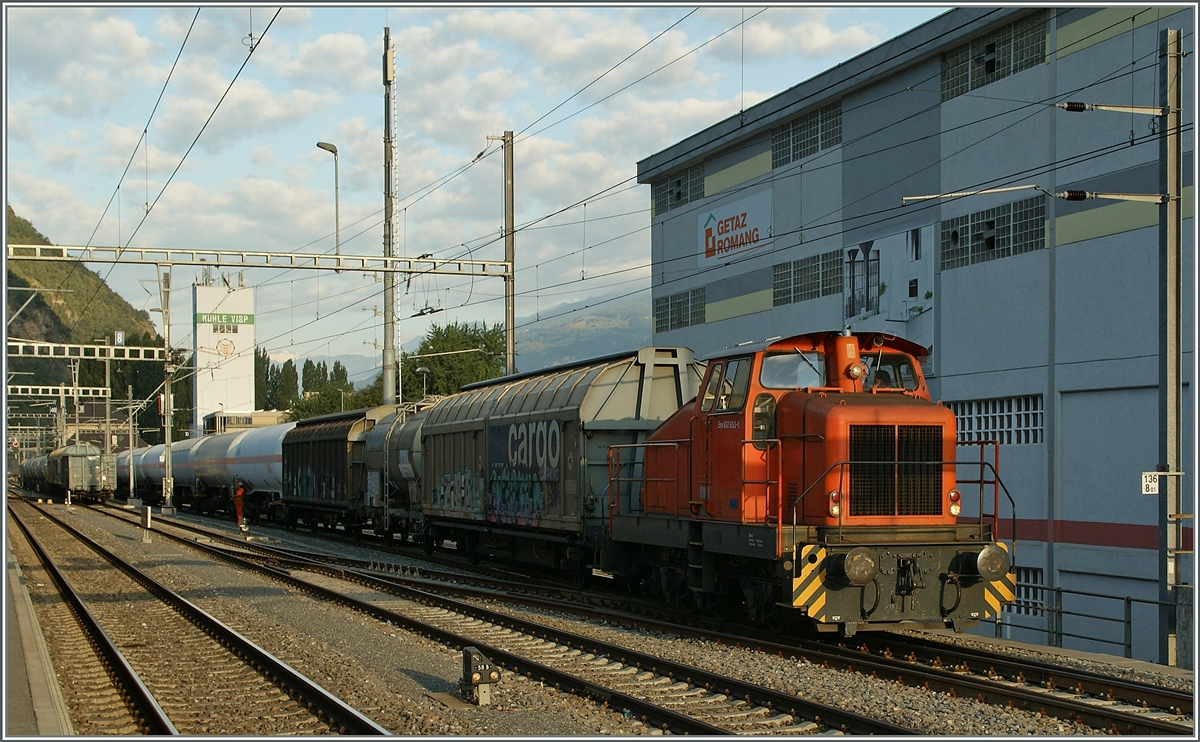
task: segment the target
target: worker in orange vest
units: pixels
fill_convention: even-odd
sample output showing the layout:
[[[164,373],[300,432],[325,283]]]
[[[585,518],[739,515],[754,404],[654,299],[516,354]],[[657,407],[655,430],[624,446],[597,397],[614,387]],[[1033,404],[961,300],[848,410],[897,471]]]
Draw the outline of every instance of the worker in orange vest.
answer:
[[[243,513],[244,503],[245,487],[239,479],[236,483],[235,491],[233,499],[238,526],[242,532],[248,531],[248,525]]]

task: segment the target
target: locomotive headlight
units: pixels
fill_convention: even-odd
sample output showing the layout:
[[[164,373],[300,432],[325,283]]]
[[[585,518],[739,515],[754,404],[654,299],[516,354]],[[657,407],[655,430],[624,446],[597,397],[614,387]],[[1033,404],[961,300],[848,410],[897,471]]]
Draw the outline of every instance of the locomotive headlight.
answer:
[[[865,367],[859,363],[854,363],[846,368],[846,373],[849,378],[857,380],[861,378],[865,375]]]
[[[828,510],[831,517],[839,517],[841,513],[841,508],[840,501],[842,497],[842,493],[836,489],[828,493],[829,506]]]
[[[953,489],[948,493],[948,498],[950,502],[949,509],[951,516],[958,516],[961,512],[962,507],[960,502],[961,498],[961,494],[957,489]]]

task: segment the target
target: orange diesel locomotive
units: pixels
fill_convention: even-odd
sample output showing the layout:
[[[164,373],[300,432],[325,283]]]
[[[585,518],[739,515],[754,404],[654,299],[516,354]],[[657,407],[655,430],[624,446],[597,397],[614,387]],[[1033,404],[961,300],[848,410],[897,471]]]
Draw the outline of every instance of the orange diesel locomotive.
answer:
[[[731,348],[709,358],[699,393],[642,443],[610,449],[609,569],[651,594],[720,614],[740,607],[753,621],[780,626],[796,615],[807,616],[820,631],[838,631],[847,636],[864,629],[949,627],[959,631],[1000,610],[1014,595],[1008,547],[996,538],[1000,478],[970,480],[979,485],[979,518],[959,524],[963,495],[956,486],[956,419],[948,408],[931,402],[918,358],[926,351],[910,341],[875,333],[850,333],[816,333]],[[991,514],[985,512],[985,482],[994,486]]]

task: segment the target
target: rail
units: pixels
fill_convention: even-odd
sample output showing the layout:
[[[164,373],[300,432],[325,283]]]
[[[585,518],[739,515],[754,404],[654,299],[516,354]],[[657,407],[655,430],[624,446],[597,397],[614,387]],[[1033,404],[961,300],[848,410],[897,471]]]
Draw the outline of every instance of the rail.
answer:
[[[1027,581],[1016,581],[1017,599],[1004,606],[1004,610],[993,619],[985,619],[982,623],[993,623],[996,637],[1001,639],[1005,625],[1012,631],[1027,631],[1045,636],[1045,645],[1064,648],[1064,638],[1075,639],[1122,647],[1124,658],[1132,658],[1134,630],[1134,603],[1155,607],[1154,616],[1145,620],[1153,624],[1146,632],[1157,631],[1158,608],[1176,604],[1155,600],[1053,587]],[[1122,616],[1100,615],[1095,609],[1079,610],[1067,610],[1064,600],[1064,596],[1076,596],[1107,601],[1104,605],[1120,604]],[[1084,623],[1094,622],[1098,629],[1119,624],[1122,628],[1122,638],[1108,638],[1097,632],[1076,633],[1067,630],[1065,619],[1070,616],[1076,617],[1081,627],[1074,630],[1082,632]],[[1004,623],[1004,614],[1014,617],[1018,615],[1045,616],[1045,626],[1018,623],[1014,620]]]
[[[74,589],[10,505],[7,512],[21,531],[65,600],[71,607],[99,656],[111,674],[120,692],[135,714],[146,735],[179,735],[178,731],[154,697]]]

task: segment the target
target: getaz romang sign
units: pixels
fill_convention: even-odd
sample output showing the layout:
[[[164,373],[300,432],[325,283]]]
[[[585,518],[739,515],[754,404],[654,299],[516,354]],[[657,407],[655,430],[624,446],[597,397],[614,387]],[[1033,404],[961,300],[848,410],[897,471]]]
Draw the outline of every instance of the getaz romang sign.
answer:
[[[746,198],[725,204],[707,212],[702,212],[698,219],[699,247],[699,262],[701,266],[709,265],[741,255],[771,242],[772,232],[772,195],[770,191],[765,191]]]

